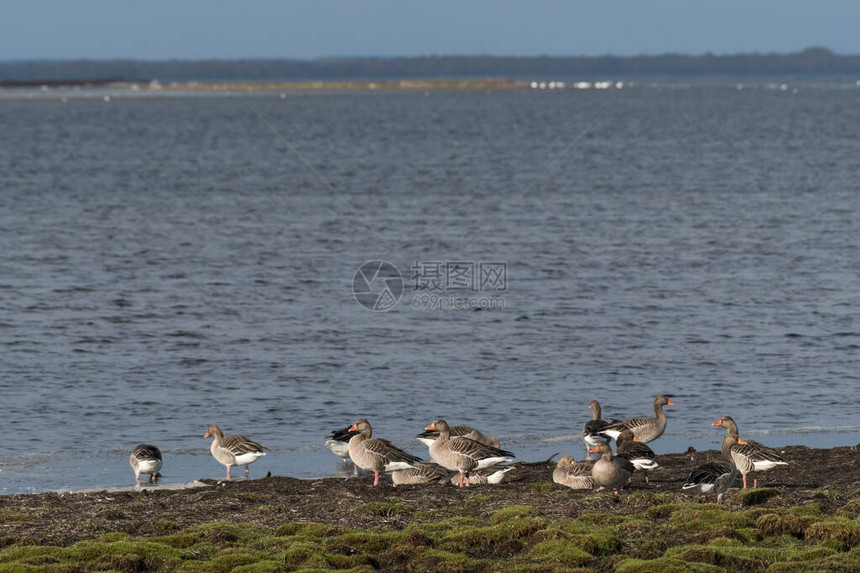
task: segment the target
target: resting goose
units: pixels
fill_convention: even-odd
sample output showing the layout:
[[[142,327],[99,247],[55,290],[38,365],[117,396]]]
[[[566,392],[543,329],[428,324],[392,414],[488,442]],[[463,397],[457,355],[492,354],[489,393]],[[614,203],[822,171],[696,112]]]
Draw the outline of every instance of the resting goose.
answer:
[[[599,443],[590,451],[594,453],[600,453],[601,457],[594,463],[591,474],[594,484],[598,486],[598,491],[604,489],[612,489],[617,494],[619,489],[628,482],[635,469],[632,463],[626,458],[612,455],[612,451],[609,445],[605,443]]]
[[[264,447],[242,435],[224,435],[221,429],[216,425],[209,425],[204,438],[215,436],[209,450],[216,460],[227,468],[227,479],[231,480],[231,467],[244,465],[246,478],[249,474],[249,465],[265,455]]]
[[[505,478],[507,473],[513,469],[513,466],[508,466],[500,469],[492,468],[471,472],[469,478],[471,486],[480,485],[493,485],[501,483]],[[450,480],[453,485],[459,485],[459,475],[455,475]]]
[[[584,463],[576,463],[571,455],[563,455],[559,460],[556,467],[553,472],[553,479],[554,483],[576,490],[585,489],[590,490],[594,488],[594,482],[591,476],[592,465]]]
[[[449,470],[460,472],[459,487],[470,486],[469,476],[471,472],[491,467],[500,463],[512,461],[514,454],[508,451],[484,444],[473,439],[462,437],[451,437],[450,428],[444,419],[436,419],[425,431],[439,431],[439,437],[430,445],[429,452],[434,461]]]
[[[446,478],[451,472],[435,463],[429,462],[419,462],[412,468],[393,471],[391,475],[394,486],[402,485],[423,484],[433,482],[438,482]]]
[[[682,492],[690,492],[699,493],[705,495],[717,493],[717,503],[720,504],[725,493],[736,481],[738,473],[736,466],[730,461],[712,461],[701,465],[691,471],[686,483],[682,487]]]
[[[584,427],[582,434],[582,439],[588,447],[592,447],[600,443],[606,443],[607,437],[600,434],[599,431],[610,423],[601,419],[601,406],[597,400],[592,400],[588,407],[593,411],[593,419],[587,422]]]
[[[668,405],[676,405],[666,396],[661,394],[656,397],[654,403],[654,408],[656,416],[653,418],[642,417],[623,420],[611,423],[603,427],[599,432],[612,438],[617,440],[618,435],[625,429],[631,430],[635,436],[645,443],[652,441],[660,437],[664,432],[666,425],[666,417],[663,411],[663,406]]]
[[[643,470],[645,475],[645,482],[649,484],[648,471],[658,468],[655,454],[651,448],[634,436],[632,430],[624,430],[618,437],[616,441],[617,445],[615,455],[626,458],[633,464],[636,469]]]
[[[155,446],[147,444],[140,444],[134,449],[129,458],[130,464],[135,474],[136,483],[140,481],[139,477],[141,473],[150,475],[150,482],[155,483],[160,474],[158,473],[162,467],[162,455],[159,449]]]
[[[757,488],[757,477],[756,472],[763,472],[782,465],[788,465],[776,450],[769,448],[758,442],[750,440],[746,441],[739,439],[737,423],[730,416],[724,416],[719,420],[711,425],[725,427],[727,432],[722,445],[722,453],[724,458],[732,460],[743,477],[743,488],[747,490],[747,481],[746,477],[748,473],[753,473],[754,483],[754,488]]]
[[[377,486],[379,482],[379,474],[390,471],[414,468],[416,463],[421,461],[421,459],[400,449],[388,440],[372,437],[372,429],[370,423],[365,419],[359,419],[347,431],[358,432],[349,440],[349,456],[358,467],[365,470],[374,472],[374,481],[373,486]]]

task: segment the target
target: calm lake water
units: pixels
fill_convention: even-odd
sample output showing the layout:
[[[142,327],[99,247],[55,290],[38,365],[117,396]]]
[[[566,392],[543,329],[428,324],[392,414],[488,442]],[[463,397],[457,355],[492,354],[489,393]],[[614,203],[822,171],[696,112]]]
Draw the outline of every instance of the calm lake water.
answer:
[[[412,438],[436,417],[477,426],[529,462],[560,452],[584,455],[578,436],[593,398],[602,401],[605,418],[650,415],[655,393],[672,395],[667,435],[652,444],[657,453],[718,446],[723,433],[709,425],[725,413],[736,418],[743,435],[774,445],[852,445],[860,441],[860,130],[860,89],[741,90],[707,89],[471,92],[255,94],[251,96],[0,102],[0,387],[3,399],[0,494],[133,485],[127,454],[140,442],[154,443],[165,453],[164,484],[224,475],[202,437],[209,423],[251,437],[271,448],[250,475],[338,476],[342,463],[322,444],[327,433],[366,416],[377,434],[425,457],[426,448]],[[367,283],[370,293],[401,295],[385,313],[364,309],[353,294],[358,267],[371,260],[388,260],[403,276],[401,293],[395,281]],[[432,309],[453,303],[492,309]]]

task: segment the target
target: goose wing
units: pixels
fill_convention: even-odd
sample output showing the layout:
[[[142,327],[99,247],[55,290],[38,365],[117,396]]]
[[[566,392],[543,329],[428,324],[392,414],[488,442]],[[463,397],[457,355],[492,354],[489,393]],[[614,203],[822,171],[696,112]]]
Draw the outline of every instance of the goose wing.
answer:
[[[142,444],[136,447],[132,455],[139,461],[161,460],[162,456],[160,450],[155,446],[146,444]]]
[[[706,463],[692,470],[683,488],[705,485],[715,485],[721,476],[729,476],[734,470],[734,466],[728,462],[722,461],[715,461]]]
[[[392,462],[401,462],[409,464],[421,461],[421,458],[408,453],[402,450],[389,441],[381,438],[369,438],[363,441],[364,447],[366,451],[384,460],[386,464]]]
[[[228,436],[224,436],[220,443],[221,447],[229,451],[237,457],[245,454],[260,453],[264,450],[264,447],[258,443],[253,441],[242,435],[230,435]]]
[[[516,457],[512,452],[484,444],[472,439],[461,437],[451,438],[448,442],[448,448],[455,453],[469,458],[476,461],[488,458]]]

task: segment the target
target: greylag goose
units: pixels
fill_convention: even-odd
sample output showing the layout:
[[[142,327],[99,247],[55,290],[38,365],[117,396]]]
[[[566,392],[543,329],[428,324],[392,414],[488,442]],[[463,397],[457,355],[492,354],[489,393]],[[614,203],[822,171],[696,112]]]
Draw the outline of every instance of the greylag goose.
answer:
[[[336,430],[331,433],[325,441],[325,445],[329,447],[330,451],[334,454],[343,459],[345,467],[349,461],[349,441],[357,432],[344,428],[345,429]],[[354,475],[357,475],[357,467],[353,463],[354,471]]]
[[[472,486],[479,485],[493,485],[501,483],[505,478],[507,473],[513,469],[513,465],[498,469],[493,468],[475,471],[470,473],[469,479]],[[450,480],[453,485],[459,485],[459,475],[455,475]]]
[[[652,441],[660,437],[664,432],[666,425],[666,417],[663,411],[663,406],[668,405],[676,405],[666,396],[661,394],[656,397],[654,403],[654,408],[656,417],[652,418],[642,417],[623,420],[611,423],[603,427],[599,432],[612,438],[617,440],[618,435],[625,429],[631,430],[635,436],[645,443]]]
[[[601,406],[597,400],[592,400],[588,407],[593,411],[593,419],[587,422],[584,427],[582,434],[582,438],[587,447],[592,447],[599,443],[603,443],[607,441],[607,437],[600,434],[599,431],[610,423],[601,418]]]
[[[499,444],[498,440],[492,436],[487,436],[478,430],[472,427],[463,425],[453,426],[449,426],[449,432],[452,437],[464,437],[498,448]],[[439,436],[439,432],[434,430],[425,430],[415,438],[429,447]]]
[[[576,463],[571,455],[563,455],[559,460],[556,467],[553,472],[553,479],[554,483],[576,490],[582,489],[586,489],[590,490],[594,488],[594,482],[591,476],[592,467],[591,464],[581,463]]]
[[[736,481],[738,473],[736,466],[730,461],[711,461],[701,465],[691,471],[686,483],[682,487],[682,492],[692,492],[707,495],[717,493],[717,503],[720,504],[725,493]]]
[[[162,467],[162,455],[159,449],[155,446],[147,444],[140,444],[134,449],[129,458],[130,464],[135,474],[136,483],[140,481],[139,477],[141,473],[150,475],[150,482],[156,482],[159,472]]]
[[[451,436],[449,427],[445,420],[437,419],[424,430],[439,432],[439,436],[430,446],[429,451],[432,459],[448,470],[460,472],[459,487],[470,486],[469,476],[471,472],[491,467],[500,463],[512,461],[514,454],[508,451],[484,444],[469,438]]]
[[[648,471],[656,469],[658,465],[655,454],[651,448],[634,436],[632,430],[625,430],[617,437],[615,455],[627,458],[634,466],[637,469],[643,470],[645,477],[645,482],[649,484]]]
[[[628,482],[635,469],[632,463],[626,458],[613,455],[610,446],[605,443],[599,443],[590,451],[600,453],[601,457],[595,462],[592,468],[591,476],[594,483],[598,487],[598,491],[604,489],[612,489],[617,494],[619,489]]]
[[[776,450],[769,448],[758,442],[752,440],[746,441],[739,439],[737,423],[730,416],[724,416],[719,420],[711,425],[725,427],[727,432],[722,445],[722,453],[724,458],[732,460],[741,474],[743,481],[743,488],[747,490],[747,473],[753,473],[754,483],[754,488],[757,487],[757,477],[756,473],[766,471],[782,465],[788,465]]]
[[[203,438],[214,437],[210,450],[213,457],[227,469],[227,479],[231,480],[231,467],[244,465],[246,478],[249,474],[249,465],[266,454],[263,446],[241,435],[224,435],[221,429],[216,425],[210,425]]]
[[[414,467],[395,471],[391,473],[392,480],[395,486],[401,485],[422,484],[441,481],[446,478],[451,472],[435,463],[429,462],[416,463]]]
[[[413,468],[421,459],[400,449],[388,440],[372,437],[372,427],[366,419],[359,419],[348,431],[358,431],[349,441],[349,456],[358,467],[365,470],[374,472],[374,481],[373,486],[377,486],[379,482],[379,473],[384,472]]]

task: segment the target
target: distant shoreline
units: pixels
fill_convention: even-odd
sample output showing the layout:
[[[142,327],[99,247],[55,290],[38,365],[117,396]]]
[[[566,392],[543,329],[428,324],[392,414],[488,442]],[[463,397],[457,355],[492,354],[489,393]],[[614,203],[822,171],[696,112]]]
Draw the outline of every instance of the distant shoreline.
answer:
[[[0,61],[0,82],[23,81],[46,83],[59,80],[83,81],[106,80],[112,78],[153,78],[163,83],[196,81],[209,83],[232,82],[341,82],[454,81],[472,78],[503,78],[572,80],[576,78],[593,81],[608,78],[633,78],[650,76],[687,77],[722,75],[750,77],[837,75],[860,76],[860,55],[837,54],[826,48],[812,47],[795,53],[756,53],[721,55],[708,53],[699,55],[675,54],[627,56],[539,56],[535,57],[470,55],[462,56],[430,56],[375,58],[329,58],[312,60],[266,59],[145,61],[141,60],[85,60]]]
[[[445,89],[522,89],[529,86],[529,82],[499,78],[472,78],[450,79],[365,81],[358,80],[342,81],[269,81],[171,82],[163,84],[149,79],[137,78],[111,78],[103,79],[93,78],[72,80],[18,80],[0,81],[0,88],[31,88],[118,87],[135,90],[228,91],[295,91],[321,89],[330,90],[393,90],[397,89],[418,90]]]

